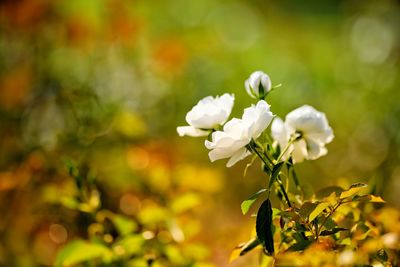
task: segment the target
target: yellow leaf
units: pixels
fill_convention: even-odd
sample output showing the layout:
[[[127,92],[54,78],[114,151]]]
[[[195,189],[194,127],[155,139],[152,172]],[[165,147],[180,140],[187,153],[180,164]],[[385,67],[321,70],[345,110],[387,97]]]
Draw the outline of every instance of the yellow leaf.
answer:
[[[344,191],[340,194],[340,198],[343,199],[354,195],[361,191],[363,188],[367,187],[367,185],[362,183],[356,183],[358,184],[353,184],[348,190]]]
[[[229,259],[229,263],[233,262],[235,260],[239,257],[240,257],[241,249],[239,248],[235,248],[232,252]]]
[[[385,203],[385,199],[384,201],[380,196],[370,195],[369,194],[370,200],[370,202]]]
[[[335,192],[331,193],[328,197],[325,198],[325,202],[330,203],[328,204],[332,206],[335,205],[337,202],[337,196]]]

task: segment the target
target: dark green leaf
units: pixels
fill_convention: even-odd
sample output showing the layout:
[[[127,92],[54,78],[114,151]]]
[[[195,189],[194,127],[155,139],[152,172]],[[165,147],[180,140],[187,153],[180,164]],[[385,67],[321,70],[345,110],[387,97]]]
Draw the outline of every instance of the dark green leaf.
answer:
[[[359,188],[359,187],[363,188],[369,186],[365,183],[356,183],[352,184],[349,188],[350,189],[355,188]]]
[[[314,242],[312,240],[308,240],[302,239],[299,238],[295,244],[289,247],[288,251],[301,251],[305,249]]]
[[[323,226],[327,229],[330,230],[336,227],[337,225],[335,221],[331,218],[328,218],[326,221],[325,225]]]
[[[282,169],[282,167],[284,163],[285,162],[280,162],[273,167],[270,179],[268,188],[271,189],[272,186],[279,174],[281,169]]]
[[[337,227],[339,228],[334,228],[330,230],[323,230],[320,234],[321,236],[325,236],[332,235],[336,233],[341,231],[345,231],[349,229],[343,228],[341,228]]]
[[[292,235],[292,236],[297,242],[298,243],[302,242],[304,239],[303,234],[301,232],[297,232],[295,229],[295,231]]]
[[[243,256],[244,255],[256,247],[261,244],[261,243],[258,238],[253,238],[255,239],[251,240],[242,246],[244,247],[241,248],[240,255],[241,256]]]
[[[376,255],[379,261],[380,260],[382,262],[387,262],[388,260],[388,256],[385,250],[383,249],[381,249],[377,251],[377,255]]]
[[[272,230],[272,210],[271,203],[269,199],[268,199],[263,202],[258,211],[256,221],[256,230],[257,236],[259,240],[263,245],[268,252],[272,254],[274,251],[274,244]]]
[[[260,190],[251,196],[246,200],[241,203],[241,209],[243,214],[246,214],[249,210],[250,208],[258,198],[261,194],[267,191],[266,189],[262,189]]]
[[[303,219],[307,219],[308,217],[318,205],[318,203],[304,202],[299,211],[300,215]]]
[[[306,232],[307,230],[307,228],[303,225],[298,222],[296,222],[295,225],[295,230],[298,232]]]

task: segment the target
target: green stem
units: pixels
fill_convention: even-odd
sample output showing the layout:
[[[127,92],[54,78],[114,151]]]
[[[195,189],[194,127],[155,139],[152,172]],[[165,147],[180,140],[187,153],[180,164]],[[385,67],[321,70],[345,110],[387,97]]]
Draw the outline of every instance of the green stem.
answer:
[[[319,229],[316,233],[316,240],[318,240],[320,234],[323,227],[327,221],[339,207],[342,203],[341,200],[331,211],[321,224],[321,225]]]
[[[252,140],[253,141],[249,143],[246,147],[249,151],[253,151],[260,159],[265,165],[268,169],[270,173],[272,169],[270,167],[270,163],[265,160],[265,159],[260,153],[257,149],[255,142]]]
[[[276,161],[277,163],[280,162],[281,158],[282,158],[289,148],[297,138],[291,138],[286,146],[282,151],[278,157]]]
[[[257,140],[252,140],[252,144],[253,144],[255,149],[259,148],[260,150],[261,148],[262,153],[265,157],[270,163],[271,164],[273,164],[273,160],[269,157],[268,153],[266,153],[266,152],[261,144],[256,141]]]
[[[289,140],[287,145],[286,146],[282,151],[278,158],[277,157],[277,161],[278,163],[287,151],[289,148],[294,142],[295,141],[301,138],[302,136],[302,134],[297,132],[293,134],[292,134]]]
[[[279,176],[277,180],[277,181],[282,192],[287,203],[289,208],[293,207],[292,206],[287,193],[284,187],[280,178]]]

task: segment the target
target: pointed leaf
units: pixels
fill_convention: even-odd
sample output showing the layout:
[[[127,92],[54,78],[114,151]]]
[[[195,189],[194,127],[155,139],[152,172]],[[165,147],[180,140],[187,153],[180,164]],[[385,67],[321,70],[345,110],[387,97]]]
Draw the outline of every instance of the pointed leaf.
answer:
[[[296,243],[288,248],[289,251],[301,251],[305,249],[314,242],[312,241],[314,240],[309,240],[299,239]]]
[[[240,248],[235,248],[231,253],[230,257],[229,258],[229,263],[231,263],[239,257],[241,252]]]
[[[346,191],[344,191],[340,194],[340,198],[343,199],[352,196],[356,194],[364,188],[368,186],[367,184],[363,183],[354,183],[356,184],[352,184]]]
[[[255,239],[251,240],[245,244],[244,245],[241,250],[240,255],[241,256],[245,255],[247,253],[255,248],[259,245],[261,244],[261,243],[258,238],[253,238]]]
[[[302,218],[304,219],[308,218],[308,217],[315,208],[317,207],[318,203],[304,202],[300,209],[299,213]]]
[[[334,191],[338,197],[344,190],[344,189],[338,186],[330,186],[323,188],[319,190],[316,194],[316,196],[318,199],[322,199],[327,197],[331,195]]]
[[[332,235],[336,233],[341,231],[345,231],[349,229],[343,228],[334,228],[330,230],[325,230],[321,231],[320,236],[325,236]]]
[[[251,196],[246,200],[241,203],[241,208],[242,212],[244,215],[248,212],[251,207],[261,194],[267,191],[266,189],[262,189],[260,190]]]
[[[271,203],[269,199],[268,199],[263,202],[258,211],[256,221],[256,230],[257,236],[259,240],[264,246],[267,251],[271,254],[274,252],[274,244],[272,230],[272,212]]]
[[[356,201],[366,201],[380,203],[385,203],[385,199],[384,201],[380,196],[370,195],[363,195],[361,196],[356,196],[351,200]]]

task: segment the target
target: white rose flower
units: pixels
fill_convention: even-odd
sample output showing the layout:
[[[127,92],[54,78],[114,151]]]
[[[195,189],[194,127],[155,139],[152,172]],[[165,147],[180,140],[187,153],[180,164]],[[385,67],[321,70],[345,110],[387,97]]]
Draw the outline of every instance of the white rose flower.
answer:
[[[210,96],[206,97],[201,100],[188,112],[186,116],[186,120],[189,126],[183,126],[177,127],[177,131],[180,136],[184,136],[184,135],[196,137],[201,136],[206,136],[209,134],[209,130],[214,129],[218,127],[224,123],[229,118],[234,102],[234,96],[229,94],[225,94],[215,98]]]
[[[275,118],[271,126],[272,137],[277,141],[282,151],[287,146],[291,138],[296,138],[283,157],[286,158],[291,154],[293,158],[294,163],[302,162],[304,159],[313,160],[318,158],[327,154],[327,150],[325,145],[333,140],[334,136],[333,132],[324,113],[318,111],[312,107],[307,105],[305,105],[290,112],[286,117],[285,122],[278,118]]]
[[[271,81],[268,75],[261,71],[254,71],[250,76],[245,82],[245,87],[248,94],[252,97],[257,99],[261,99],[265,97],[270,90],[271,92]]]
[[[233,118],[224,125],[223,131],[217,131],[212,134],[211,141],[205,140],[205,146],[210,150],[209,157],[212,162],[219,159],[230,158],[227,164],[227,167],[231,167],[237,162],[251,154],[246,147],[252,139],[257,139],[268,126],[274,116],[270,110],[270,106],[264,100],[260,100],[257,104],[245,109],[243,114],[242,119]]]

